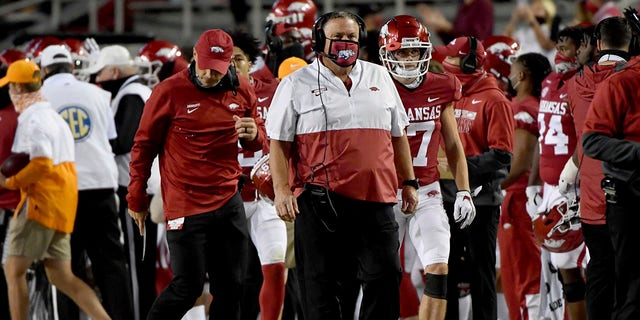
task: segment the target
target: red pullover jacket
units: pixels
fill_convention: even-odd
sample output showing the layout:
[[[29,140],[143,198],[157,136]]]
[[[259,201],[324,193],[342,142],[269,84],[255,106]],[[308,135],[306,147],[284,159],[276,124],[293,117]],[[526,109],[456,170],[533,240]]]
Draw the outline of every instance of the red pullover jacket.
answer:
[[[244,150],[257,151],[262,149],[266,135],[263,121],[258,117],[256,96],[248,80],[240,76],[236,94],[232,90],[206,91],[198,88],[189,80],[188,68],[157,85],[145,106],[131,153],[130,173],[131,181],[129,185],[127,199],[130,209],[137,211],[148,210],[148,198],[146,194],[146,182],[150,175],[151,164],[155,156],[159,154],[162,191],[165,219],[170,220],[182,217],[204,213],[220,208],[234,196],[237,191],[238,180],[242,172],[238,159],[238,137],[233,116],[254,118],[258,127],[258,135],[252,142],[240,140]]]
[[[583,155],[582,143],[577,143],[577,149],[579,162],[580,204],[581,218],[585,223],[602,225],[605,224],[606,206],[604,194],[601,188],[601,181],[604,177],[602,166],[602,162]],[[591,66],[586,66],[567,83],[568,89],[568,103],[573,116],[577,141],[581,142],[583,133],[585,119],[598,84],[611,75],[615,73],[616,69],[615,65],[600,65],[596,64]]]

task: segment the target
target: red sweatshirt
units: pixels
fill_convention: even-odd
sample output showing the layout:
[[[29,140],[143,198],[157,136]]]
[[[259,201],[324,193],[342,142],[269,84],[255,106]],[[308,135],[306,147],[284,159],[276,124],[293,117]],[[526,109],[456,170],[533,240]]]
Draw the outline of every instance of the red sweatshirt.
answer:
[[[155,88],[145,106],[131,153],[130,173],[131,181],[129,185],[127,199],[130,210],[141,211],[148,209],[148,199],[146,193],[146,182],[150,175],[151,164],[155,156],[159,153],[162,191],[164,210],[166,220],[208,212],[220,208],[236,193],[238,180],[242,171],[238,161],[238,136],[235,129],[234,115],[241,117],[251,117],[255,119],[259,130],[257,138],[250,142],[240,140],[245,150],[258,151],[262,149],[266,137],[263,120],[257,116],[257,101],[252,87],[247,79],[239,77],[240,84],[235,95],[231,90],[212,92],[200,90],[189,79],[188,68],[162,82]]]
[[[17,126],[18,113],[14,109],[13,104],[0,109],[0,164],[2,164],[6,158],[10,155]],[[20,200],[20,192],[17,190],[11,190],[0,187],[0,209],[8,209],[15,210]]]
[[[582,143],[578,143],[577,148],[579,162],[580,202],[581,219],[590,224],[605,224],[606,210],[605,198],[601,188],[601,182],[604,177],[602,166],[602,162],[583,155]],[[578,142],[582,140],[583,131],[585,119],[598,84],[611,75],[615,73],[615,65],[602,66],[597,64],[585,68],[567,83],[569,96],[568,97],[569,107],[572,113],[575,126],[575,130]]]

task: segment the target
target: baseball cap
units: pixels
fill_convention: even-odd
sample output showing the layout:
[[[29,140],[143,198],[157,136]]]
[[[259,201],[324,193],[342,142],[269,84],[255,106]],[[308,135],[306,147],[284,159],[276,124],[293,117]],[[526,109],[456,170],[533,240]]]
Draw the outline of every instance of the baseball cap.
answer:
[[[111,45],[100,49],[99,55],[96,62],[92,65],[86,68],[86,73],[92,74],[96,73],[100,71],[104,68],[108,66],[119,66],[132,65],[133,63],[130,53],[126,48],[120,45]]]
[[[37,82],[41,80],[41,75],[40,68],[33,61],[27,60],[17,60],[9,65],[5,77],[0,79],[0,87],[4,87],[6,85],[11,82],[16,83],[26,83]]]
[[[463,36],[465,37],[459,37],[455,39],[450,42],[445,46],[434,46],[434,59],[440,61],[444,60],[448,56],[454,57],[458,57],[462,58],[468,55],[470,51],[469,37]],[[477,65],[481,67],[486,56],[484,47],[478,39],[476,42],[477,46],[475,51],[477,59]]]
[[[50,65],[58,63],[62,63],[73,64],[73,61],[70,53],[66,46],[62,45],[50,45],[45,48],[41,53],[39,57],[40,57],[40,64],[42,67],[46,67]]]
[[[225,32],[219,29],[211,29],[202,33],[197,42],[194,48],[197,54],[197,67],[200,69],[212,69],[222,74],[226,74],[230,64],[233,51],[233,42],[231,37]]]
[[[278,69],[278,78],[281,79],[285,78],[287,76],[297,70],[303,67],[308,65],[306,61],[300,58],[296,57],[290,57],[286,59],[285,59],[280,65]]]

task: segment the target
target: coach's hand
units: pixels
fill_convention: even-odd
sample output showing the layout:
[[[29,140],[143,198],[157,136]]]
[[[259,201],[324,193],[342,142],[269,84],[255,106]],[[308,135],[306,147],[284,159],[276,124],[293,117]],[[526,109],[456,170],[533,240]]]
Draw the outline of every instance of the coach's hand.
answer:
[[[133,218],[139,229],[140,235],[144,235],[145,229],[144,231],[146,217],[149,215],[149,211],[147,210],[140,212],[136,212],[130,209],[128,209],[128,211],[129,215]]]
[[[291,190],[287,188],[275,190],[275,196],[274,203],[278,215],[283,221],[292,222],[295,220],[297,214],[299,214],[299,211],[296,198]]]
[[[235,128],[237,132],[239,137],[247,140],[248,141],[252,141],[256,138],[257,134],[257,126],[254,118],[248,117],[239,117],[234,114],[233,118],[235,122]]]
[[[406,214],[414,214],[418,205],[418,197],[417,190],[412,186],[406,186],[406,185],[402,187],[402,202],[401,211]]]

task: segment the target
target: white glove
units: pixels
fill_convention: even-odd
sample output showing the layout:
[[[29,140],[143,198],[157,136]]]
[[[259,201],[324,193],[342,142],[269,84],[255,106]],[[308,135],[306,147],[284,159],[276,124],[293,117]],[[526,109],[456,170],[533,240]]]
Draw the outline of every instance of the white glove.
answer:
[[[575,199],[575,186],[579,169],[575,164],[572,158],[570,158],[565,165],[560,175],[558,188],[560,193],[565,196],[569,198],[570,197]]]
[[[526,187],[526,191],[527,199],[526,208],[527,212],[532,220],[538,215],[539,211],[538,209],[542,201],[542,198],[540,194],[541,190],[541,186],[534,185]]]
[[[86,38],[83,43],[83,47],[87,53],[87,60],[89,61],[89,65],[92,65],[96,63],[98,59],[100,52],[100,48],[98,44],[95,40],[94,38]]]
[[[476,214],[476,210],[474,206],[470,192],[466,190],[462,190],[457,192],[455,201],[454,206],[454,211],[453,215],[456,223],[462,222],[461,228],[465,228],[470,225],[473,221]]]

